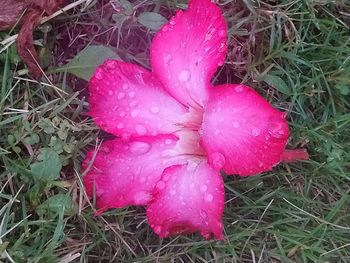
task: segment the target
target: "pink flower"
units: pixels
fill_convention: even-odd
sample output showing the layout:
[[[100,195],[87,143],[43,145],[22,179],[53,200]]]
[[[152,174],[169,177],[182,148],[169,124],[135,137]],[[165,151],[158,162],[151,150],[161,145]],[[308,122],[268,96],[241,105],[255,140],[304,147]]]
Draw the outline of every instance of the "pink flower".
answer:
[[[186,11],[179,10],[176,14],[156,35],[151,46],[151,58],[152,72],[136,65],[114,60],[108,60],[96,70],[89,83],[90,97],[90,114],[101,128],[118,138],[104,142],[97,152],[89,152],[83,164],[83,169],[89,169],[83,179],[88,195],[96,198],[96,204],[101,213],[110,208],[119,208],[130,205],[146,205],[148,221],[156,233],[161,237],[198,231],[206,238],[210,238],[212,232],[217,239],[222,239],[222,222],[221,218],[224,208],[224,186],[219,171],[246,176],[268,171],[283,159],[290,161],[296,158],[307,158],[307,152],[284,151],[288,136],[288,126],[285,120],[285,114],[275,109],[250,87],[231,84],[212,87],[211,80],[218,67],[224,63],[226,52],[226,24],[219,8],[208,0],[191,0]]]

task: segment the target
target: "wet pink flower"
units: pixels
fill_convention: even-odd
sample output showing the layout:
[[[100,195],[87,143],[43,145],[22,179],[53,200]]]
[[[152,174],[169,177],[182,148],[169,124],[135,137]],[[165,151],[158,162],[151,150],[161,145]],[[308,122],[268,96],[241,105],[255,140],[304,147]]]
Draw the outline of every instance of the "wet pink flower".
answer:
[[[83,168],[88,170],[83,179],[88,195],[96,198],[96,204],[100,212],[110,208],[119,208],[131,205],[146,205],[148,221],[156,233],[161,237],[198,231],[206,238],[210,238],[212,232],[217,239],[223,239],[222,230],[223,226],[221,218],[224,208],[224,189],[220,169],[229,174],[245,176],[257,174],[269,170],[283,160],[306,159],[308,154],[304,151],[286,151],[285,147],[288,139],[288,127],[284,114],[275,109],[251,88],[243,85],[230,84],[212,87],[211,80],[218,67],[224,63],[226,52],[226,24],[219,8],[208,0],[191,0],[187,10],[178,12],[156,35],[151,46],[151,72],[139,66],[115,60],[108,60],[96,70],[89,83],[90,97],[90,114],[101,128],[118,138],[103,143],[97,152],[89,152],[83,164]]]

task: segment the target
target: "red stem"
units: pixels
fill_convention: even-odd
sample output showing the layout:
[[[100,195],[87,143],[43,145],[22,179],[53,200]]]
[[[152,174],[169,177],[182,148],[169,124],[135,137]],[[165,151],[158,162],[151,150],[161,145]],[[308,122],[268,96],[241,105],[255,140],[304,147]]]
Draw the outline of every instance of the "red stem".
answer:
[[[288,163],[293,162],[299,160],[307,160],[309,159],[309,155],[306,149],[302,148],[298,149],[292,150],[285,150],[281,157],[281,160]]]

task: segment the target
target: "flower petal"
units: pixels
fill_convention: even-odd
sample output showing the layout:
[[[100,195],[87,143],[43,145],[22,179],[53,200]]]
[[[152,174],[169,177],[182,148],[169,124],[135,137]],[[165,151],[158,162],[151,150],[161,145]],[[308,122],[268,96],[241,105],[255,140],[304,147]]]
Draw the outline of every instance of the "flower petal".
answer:
[[[288,125],[284,118],[285,114],[275,109],[256,92],[252,88],[241,85],[225,85],[213,88],[207,105],[206,106],[202,126],[200,131],[202,138],[202,144],[209,156],[209,162],[218,169],[223,168],[226,173],[231,174],[236,174],[244,176],[257,174],[270,169],[281,161],[281,157],[284,151],[288,136]]]
[[[176,165],[168,168],[164,171],[161,181],[158,182],[153,193],[153,200],[147,207],[147,215],[150,225],[160,237],[167,237],[173,235],[184,233],[192,233],[198,230],[205,238],[209,239],[212,232],[216,239],[223,239],[222,230],[223,225],[221,218],[224,207],[224,190],[222,178],[217,171],[210,167],[207,163],[203,162],[199,164],[194,162],[190,162],[186,165]]]
[[[94,160],[94,151],[90,151],[82,164],[85,171],[93,160],[93,164],[83,178],[84,185],[89,197],[95,197],[97,207],[103,210],[110,208],[118,208],[130,205],[145,205],[151,198],[151,193],[155,185],[160,179],[164,169],[172,165],[181,163],[182,157],[173,156],[173,149],[177,142],[177,138],[173,136],[160,135],[156,137],[143,137],[136,140],[126,143],[119,139],[116,139],[104,142],[97,153]]]
[[[103,65],[97,68],[89,83],[90,99],[90,114],[102,129],[115,135],[121,136],[126,139],[146,135],[153,135],[171,133],[179,128],[175,125],[177,121],[186,111],[186,108],[179,103],[168,94],[154,75],[154,74],[136,65],[122,62],[115,60],[106,60]]]
[[[209,0],[193,0],[189,2],[189,7],[186,11],[179,10],[176,14],[157,34],[153,40],[151,48],[151,64],[154,71],[170,93],[185,105],[189,105],[193,107],[197,107],[204,104],[208,96],[208,85],[218,66],[221,66],[224,62],[226,54],[226,24],[219,8]]]

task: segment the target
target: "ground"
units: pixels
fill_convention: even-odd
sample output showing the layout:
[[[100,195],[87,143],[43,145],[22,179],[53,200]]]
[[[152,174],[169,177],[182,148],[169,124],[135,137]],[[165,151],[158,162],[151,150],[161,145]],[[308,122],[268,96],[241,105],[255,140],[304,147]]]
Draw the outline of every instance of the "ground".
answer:
[[[110,136],[100,131],[86,114],[88,110],[87,82],[59,69],[85,47],[91,45],[109,45],[123,60],[149,67],[149,47],[158,25],[145,25],[137,18],[145,11],[157,12],[168,20],[178,8],[185,8],[188,1],[140,1],[95,1],[85,0],[41,26],[34,34],[43,69],[46,75],[39,83],[31,79],[18,57],[15,44],[1,46],[0,63],[1,94],[0,107],[0,262],[350,262],[350,37],[350,4],[345,0],[267,0],[259,1],[237,0],[218,1],[228,24],[228,54],[225,63],[216,74],[215,83],[244,83],[253,87],[278,109],[288,112],[287,118],[291,129],[289,148],[307,147],[311,158],[307,161],[280,165],[269,172],[252,177],[225,176],[226,204],[224,215],[224,241],[205,241],[197,234],[161,239],[151,230],[146,220],[144,207],[136,207],[111,210],[98,217],[93,216],[96,210],[86,200],[82,186],[81,162],[88,150]],[[15,32],[0,32],[0,41],[5,40]]]

